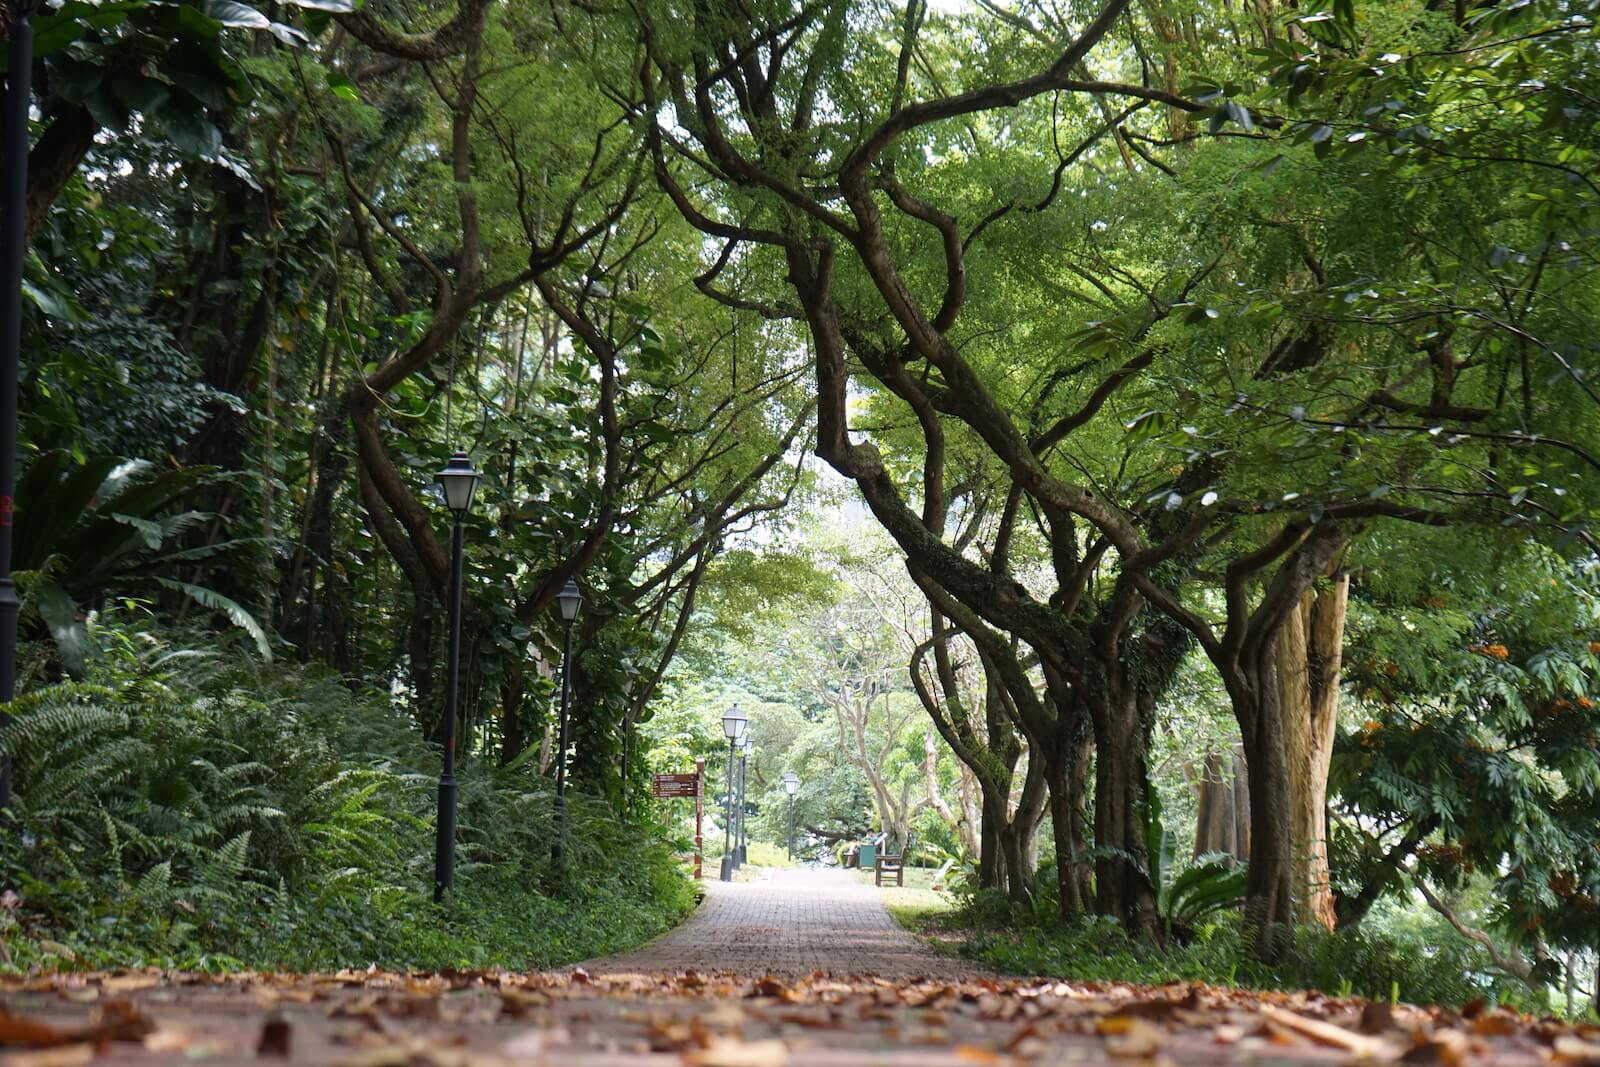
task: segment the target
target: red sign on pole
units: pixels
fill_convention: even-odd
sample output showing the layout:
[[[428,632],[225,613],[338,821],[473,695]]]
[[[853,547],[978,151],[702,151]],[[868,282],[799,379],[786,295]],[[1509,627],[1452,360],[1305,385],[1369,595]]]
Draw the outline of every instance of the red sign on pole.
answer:
[[[704,808],[703,799],[704,759],[697,759],[695,773],[657,774],[652,777],[652,797],[663,799],[693,798],[695,802],[695,834],[694,877],[699,880],[702,876],[703,858],[703,822]]]
[[[699,775],[692,773],[685,774],[656,774],[653,779],[653,796],[657,798],[689,798],[699,795]]]

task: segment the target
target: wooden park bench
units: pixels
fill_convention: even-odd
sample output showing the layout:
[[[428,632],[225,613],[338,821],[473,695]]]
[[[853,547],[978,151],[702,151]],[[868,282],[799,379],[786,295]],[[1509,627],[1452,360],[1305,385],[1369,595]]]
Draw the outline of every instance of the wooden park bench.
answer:
[[[884,885],[886,878],[892,878],[895,886],[903,887],[904,870],[906,858],[914,842],[914,835],[909,835],[899,853],[882,852],[878,857],[875,872],[875,884],[880,887]]]

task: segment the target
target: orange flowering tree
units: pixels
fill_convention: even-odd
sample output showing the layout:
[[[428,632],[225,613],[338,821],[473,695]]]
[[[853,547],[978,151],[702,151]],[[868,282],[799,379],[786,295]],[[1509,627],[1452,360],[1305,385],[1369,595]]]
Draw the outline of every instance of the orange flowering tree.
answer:
[[[1558,949],[1592,947],[1600,938],[1600,569],[1591,558],[1574,562],[1525,544],[1461,538],[1458,530],[1445,553],[1434,534],[1378,546],[1389,566],[1361,572],[1353,591],[1347,677],[1361,703],[1361,721],[1339,738],[1333,763],[1335,867],[1342,923],[1357,924],[1384,891],[1414,888],[1459,932],[1483,946],[1489,967],[1536,985],[1559,977]],[[1469,907],[1461,891],[1474,881],[1489,888],[1489,906]]]

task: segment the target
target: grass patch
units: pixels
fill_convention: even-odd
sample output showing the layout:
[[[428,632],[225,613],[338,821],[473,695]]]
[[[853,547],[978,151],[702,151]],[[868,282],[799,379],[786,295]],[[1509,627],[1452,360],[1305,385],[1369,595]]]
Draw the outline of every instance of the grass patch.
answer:
[[[959,915],[957,898],[942,889],[933,889],[935,872],[927,868],[906,868],[904,887],[888,885],[877,887],[873,871],[854,871],[858,882],[873,888],[879,893],[886,909],[897,924],[922,938],[941,951],[952,953],[958,952],[966,938],[965,933],[952,921]]]
[[[1514,981],[1486,974],[1475,946],[1360,930],[1331,934],[1315,929],[1301,929],[1289,956],[1275,966],[1256,962],[1242,942],[1237,917],[1230,914],[1202,927],[1191,941],[1160,946],[1129,937],[1114,920],[1096,917],[1050,926],[1027,925],[1015,919],[1003,922],[970,906],[943,917],[968,931],[961,954],[993,969],[1012,974],[1080,981],[1155,984],[1190,982],[1275,990],[1315,989],[1333,995],[1456,1006],[1478,999],[1522,1009],[1543,1010],[1526,987]]]

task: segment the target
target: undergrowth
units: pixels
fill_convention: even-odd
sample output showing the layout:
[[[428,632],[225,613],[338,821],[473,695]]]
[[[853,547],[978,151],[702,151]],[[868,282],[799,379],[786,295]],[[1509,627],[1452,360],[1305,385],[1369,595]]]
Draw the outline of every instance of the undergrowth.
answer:
[[[1525,986],[1492,973],[1475,947],[1456,941],[1431,941],[1401,933],[1359,929],[1334,934],[1312,929],[1298,930],[1291,953],[1277,965],[1256,962],[1240,936],[1238,914],[1225,911],[1198,925],[1186,941],[1159,945],[1132,938],[1113,919],[1088,916],[1068,924],[1025,914],[996,893],[983,891],[967,897],[964,907],[926,918],[929,924],[965,931],[962,954],[1003,972],[1081,981],[1156,984],[1190,982],[1279,990],[1316,989],[1327,994],[1459,1006],[1479,998],[1511,1006],[1538,1006]]]
[[[442,908],[431,900],[437,754],[384,691],[357,692],[327,671],[263,664],[249,656],[186,648],[144,627],[100,625],[94,636],[100,652],[86,681],[29,687],[4,743],[16,761],[15,827],[0,858],[0,969],[158,966],[216,970],[244,968],[328,969],[375,964],[384,968],[535,967],[566,963],[638,944],[672,926],[693,907],[693,891],[657,830],[623,827],[599,800],[569,795],[566,891],[548,887],[552,796],[547,782],[528,761],[502,767],[468,758],[460,765],[460,831],[455,892]]]

